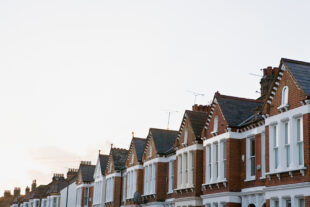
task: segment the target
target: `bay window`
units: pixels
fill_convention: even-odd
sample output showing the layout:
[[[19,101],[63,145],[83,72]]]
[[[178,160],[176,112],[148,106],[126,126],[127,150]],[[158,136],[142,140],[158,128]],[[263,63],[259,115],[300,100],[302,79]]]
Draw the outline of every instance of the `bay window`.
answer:
[[[215,165],[214,170],[214,179],[216,179],[217,181],[219,174],[219,163],[218,148],[218,143],[216,143],[218,142],[214,143],[214,167]]]
[[[84,206],[87,207],[89,202],[89,187],[85,187],[84,194]]]
[[[182,182],[182,155],[179,155],[177,161],[178,159],[178,167],[177,182],[177,187],[180,188],[181,188]]]
[[[278,141],[277,130],[277,125],[271,126],[272,128],[273,144],[273,151],[274,161],[273,165],[274,163],[274,168],[277,169],[278,169],[279,165],[278,149],[278,143],[279,145]]]
[[[221,144],[222,147],[221,148],[222,151],[221,156],[222,161],[221,174],[223,179],[227,178],[226,177],[226,142],[224,141],[222,141]]]

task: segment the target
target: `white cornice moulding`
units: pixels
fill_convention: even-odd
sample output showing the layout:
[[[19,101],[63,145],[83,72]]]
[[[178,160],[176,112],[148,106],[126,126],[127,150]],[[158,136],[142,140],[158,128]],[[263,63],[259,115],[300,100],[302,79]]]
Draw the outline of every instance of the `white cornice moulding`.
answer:
[[[203,144],[193,144],[195,145],[191,145],[187,147],[180,149],[176,151],[176,155],[177,155],[181,154],[185,152],[199,150],[203,150]]]

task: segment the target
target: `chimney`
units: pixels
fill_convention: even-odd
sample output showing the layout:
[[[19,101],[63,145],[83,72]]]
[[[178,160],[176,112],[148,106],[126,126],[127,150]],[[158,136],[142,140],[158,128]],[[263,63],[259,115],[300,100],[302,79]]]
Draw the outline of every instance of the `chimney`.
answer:
[[[14,197],[20,196],[21,189],[19,187],[15,187],[14,190]]]
[[[27,186],[25,190],[25,195],[29,193],[30,192],[30,188]]]
[[[79,164],[84,165],[91,165],[91,161],[81,161],[81,163]]]
[[[72,179],[76,174],[77,176],[78,169],[69,168],[68,172],[67,173],[67,180],[68,180]]]
[[[6,198],[11,197],[11,191],[9,190],[5,190],[4,193],[4,197]]]
[[[64,178],[64,174],[57,173],[56,172],[53,176],[52,180],[55,181],[66,180]]]
[[[263,76],[260,82],[261,88],[261,94],[260,98],[257,99],[262,100],[264,100],[266,97],[268,93],[272,83],[275,77],[276,71],[277,73],[278,68],[273,68],[270,66],[266,67],[268,68],[263,69]]]
[[[31,191],[34,191],[36,188],[36,180],[33,180],[31,187]]]
[[[192,111],[201,112],[208,112],[208,110],[210,106],[208,105],[198,105],[196,104],[192,106]]]

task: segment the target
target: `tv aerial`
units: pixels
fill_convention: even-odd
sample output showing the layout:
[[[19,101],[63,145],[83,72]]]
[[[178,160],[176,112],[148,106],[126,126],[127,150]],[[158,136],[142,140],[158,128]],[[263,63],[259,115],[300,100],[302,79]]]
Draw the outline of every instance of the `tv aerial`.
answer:
[[[187,92],[191,93],[194,97],[194,106],[196,103],[197,96],[204,96],[205,94],[200,93],[193,91],[188,90]]]
[[[163,110],[168,113],[168,118],[167,129],[169,129],[171,115],[174,113],[178,113],[178,111],[174,110]]]

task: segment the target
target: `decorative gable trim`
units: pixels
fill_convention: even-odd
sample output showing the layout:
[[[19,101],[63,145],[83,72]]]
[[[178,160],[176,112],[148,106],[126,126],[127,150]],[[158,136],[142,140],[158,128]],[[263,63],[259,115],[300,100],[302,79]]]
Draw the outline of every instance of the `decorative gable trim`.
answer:
[[[103,176],[102,173],[100,163],[100,159],[98,155],[97,165],[96,163],[96,165],[95,172],[93,177],[94,179],[98,179],[102,177]]]

